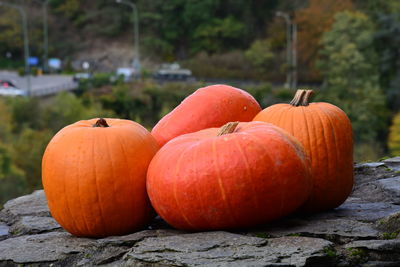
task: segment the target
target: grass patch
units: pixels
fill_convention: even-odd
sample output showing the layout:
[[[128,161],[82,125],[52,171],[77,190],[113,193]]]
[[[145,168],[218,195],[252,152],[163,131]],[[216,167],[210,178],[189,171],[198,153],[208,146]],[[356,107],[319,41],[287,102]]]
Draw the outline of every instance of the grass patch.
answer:
[[[263,232],[262,232],[255,233],[255,236],[261,238],[267,238],[272,237],[267,233]]]
[[[331,247],[325,247],[327,248],[323,248],[325,249],[323,250],[325,254],[329,257],[336,257],[337,255],[336,251]]]

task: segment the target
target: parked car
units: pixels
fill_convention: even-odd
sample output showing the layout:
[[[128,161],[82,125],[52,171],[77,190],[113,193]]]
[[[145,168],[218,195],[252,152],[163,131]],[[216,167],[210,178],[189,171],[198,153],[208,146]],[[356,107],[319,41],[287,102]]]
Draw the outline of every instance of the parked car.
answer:
[[[171,64],[162,64],[159,70],[158,70],[153,74],[153,78],[159,80],[164,80],[183,81],[190,81],[194,80],[191,70],[187,69],[182,69],[178,63],[173,63]]]
[[[27,91],[19,88],[12,82],[8,80],[0,80],[0,95],[7,96],[27,96]]]

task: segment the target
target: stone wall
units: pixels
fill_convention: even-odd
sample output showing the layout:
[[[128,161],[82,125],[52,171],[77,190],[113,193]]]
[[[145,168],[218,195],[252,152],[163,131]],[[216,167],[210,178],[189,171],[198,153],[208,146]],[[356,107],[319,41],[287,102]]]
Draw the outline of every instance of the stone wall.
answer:
[[[393,158],[382,162],[359,164],[355,165],[356,183],[351,197],[340,207],[331,211],[308,216],[294,215],[271,224],[245,231],[229,232],[222,231],[190,233],[172,229],[158,217],[148,229],[128,235],[98,239],[77,238],[64,231],[50,216],[43,191],[39,191],[8,201],[0,213],[0,266],[91,266],[95,265],[108,266],[283,266],[400,266],[400,158]]]

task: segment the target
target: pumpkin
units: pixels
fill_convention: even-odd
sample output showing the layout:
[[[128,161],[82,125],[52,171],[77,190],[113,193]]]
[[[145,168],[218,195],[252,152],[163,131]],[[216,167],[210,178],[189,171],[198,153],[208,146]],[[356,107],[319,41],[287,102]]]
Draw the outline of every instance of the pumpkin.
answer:
[[[259,122],[239,122],[226,124],[222,129],[214,128],[207,129],[177,137],[163,146],[155,156],[150,164],[147,179],[147,190],[152,204],[158,214],[168,223],[178,229],[193,230],[212,230],[251,227],[282,217],[290,213],[300,206],[308,197],[312,186],[307,159],[299,142],[281,129],[270,124]]]
[[[154,212],[149,201],[146,191],[146,176],[148,165],[158,149],[157,143],[146,129],[133,121],[117,119],[92,119],[77,122],[62,129],[50,141],[44,153],[42,164],[42,181],[51,214],[64,229],[77,236],[100,237],[125,234],[143,228],[154,216]]]
[[[170,140],[182,134],[194,132],[204,129],[214,127],[219,127],[231,121],[250,121],[261,109],[256,100],[248,93],[240,89],[225,85],[212,85],[197,90],[173,110],[161,119],[155,126],[151,132],[161,147]]]
[[[303,145],[311,160],[312,168],[312,174],[314,187],[310,198],[303,207],[305,211],[314,212],[326,210],[337,207],[343,203],[352,191],[353,181],[353,152],[352,129],[350,121],[344,112],[338,107],[328,103],[309,103],[313,92],[312,90],[298,90],[294,98],[290,104],[279,104],[273,105],[265,109],[255,116],[254,121],[262,121],[274,124],[286,130],[298,139]]]

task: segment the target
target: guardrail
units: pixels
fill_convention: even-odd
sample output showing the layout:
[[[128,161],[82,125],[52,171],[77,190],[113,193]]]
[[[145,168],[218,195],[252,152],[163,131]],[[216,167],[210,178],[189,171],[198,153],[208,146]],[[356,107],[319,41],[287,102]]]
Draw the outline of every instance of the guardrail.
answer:
[[[78,88],[78,83],[76,82],[70,81],[72,82],[63,83],[59,85],[55,86],[47,87],[39,89],[33,89],[31,93],[32,96],[45,96],[55,94],[61,91],[70,91],[75,89]]]

